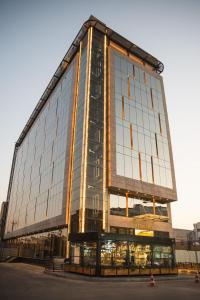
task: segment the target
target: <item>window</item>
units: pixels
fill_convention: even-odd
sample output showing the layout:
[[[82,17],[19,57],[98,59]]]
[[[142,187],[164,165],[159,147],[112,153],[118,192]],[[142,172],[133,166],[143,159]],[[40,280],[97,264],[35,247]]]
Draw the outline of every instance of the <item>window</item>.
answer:
[[[152,181],[154,184],[154,174],[153,161],[153,157],[151,155],[151,165],[152,177]]]
[[[156,214],[159,215],[164,216],[168,216],[167,204],[160,203],[156,203]]]
[[[130,139],[131,149],[133,149],[133,134],[132,125],[130,122]]]
[[[139,164],[139,159],[134,157],[132,158],[133,164],[133,179],[140,180]]]
[[[163,110],[163,95],[159,87],[161,82],[145,68],[141,67],[136,67],[131,60],[131,56],[127,57],[123,56],[120,70],[116,67],[114,76],[121,79],[117,82],[121,87],[120,94],[117,86],[115,90],[116,142],[116,174],[118,175],[137,180],[166,187],[172,187],[171,172],[171,167],[169,153],[169,148],[167,138],[165,113]],[[113,50],[114,56],[118,57],[117,60],[122,55],[118,54]]]
[[[97,195],[93,195],[92,201],[93,213],[94,216],[97,216],[100,209],[99,206],[99,194],[95,194]]]
[[[158,149],[158,143],[157,138],[157,134],[155,132],[155,140],[156,150],[157,158],[159,156]]]
[[[121,196],[112,194],[110,194],[110,214],[113,215],[126,216],[126,198],[125,196]]]
[[[161,122],[160,113],[158,113],[159,125],[160,129],[160,133],[162,136],[162,129]]]
[[[135,66],[133,64],[133,78],[135,78]]]
[[[117,172],[118,175],[124,176],[124,155],[120,153],[117,153],[116,158],[117,158],[116,162]]]
[[[152,88],[150,88],[150,92],[151,98],[152,110],[154,107],[153,95]]]
[[[111,226],[110,228],[110,232],[116,234],[118,233],[118,228],[116,227]]]
[[[129,99],[131,95],[130,92],[130,77],[128,77],[128,97]]]
[[[122,117],[121,115],[122,119],[125,119],[124,106],[124,96],[122,96]]]
[[[125,163],[125,177],[130,178],[132,178],[133,177],[132,172],[132,164],[131,157],[127,155],[124,155]]]
[[[138,153],[139,161],[139,168],[140,180],[142,180],[142,168],[141,155],[142,154]]]
[[[96,131],[96,141],[100,143],[101,141],[101,130],[98,128]]]
[[[95,173],[95,177],[99,177],[100,175],[100,166],[99,168],[100,164],[100,159],[98,159],[96,160]]]
[[[144,80],[144,84],[147,85],[147,79],[146,74],[147,73],[143,72]]]

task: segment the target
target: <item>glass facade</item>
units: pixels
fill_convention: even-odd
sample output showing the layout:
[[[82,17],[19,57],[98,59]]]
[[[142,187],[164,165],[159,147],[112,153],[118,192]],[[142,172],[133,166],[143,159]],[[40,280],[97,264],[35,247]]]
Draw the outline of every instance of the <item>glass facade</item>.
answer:
[[[106,30],[102,30],[103,24],[92,23],[89,27],[84,26],[77,36],[76,40],[60,65],[53,78],[57,83],[49,92],[47,101],[38,106],[32,117],[20,138],[16,150],[16,159],[11,176],[8,195],[9,201],[5,235],[9,245],[17,248],[20,256],[43,259],[55,256],[70,257],[69,263],[83,267],[92,266],[99,275],[102,267],[128,269],[134,268],[173,267],[173,242],[170,238],[171,230],[170,202],[176,198],[176,191],[166,108],[162,80],[153,68],[159,71],[159,66],[155,66],[157,60],[143,53],[143,58],[148,61],[146,65],[139,59],[135,60],[133,55],[119,47],[125,47],[120,42],[123,38]],[[133,44],[127,51],[133,52]],[[71,60],[68,66],[66,62]],[[119,45],[114,44],[118,41]]]
[[[110,214],[112,215],[125,216],[131,217],[148,214],[153,214],[153,204],[149,200],[143,199],[133,198],[129,196],[127,200],[125,196],[118,195],[112,194],[110,194]],[[155,211],[156,215],[164,216],[168,216],[167,204],[162,204],[157,202],[155,205]]]
[[[106,240],[101,242],[101,245],[99,250],[100,256],[100,264],[101,268],[111,267],[113,268],[117,267],[126,268],[145,268],[168,267],[172,267],[174,263],[173,258],[173,254],[171,245],[163,245],[148,243],[143,243],[125,240],[123,241]],[[78,243],[72,243],[71,248],[71,263],[74,264],[86,266],[96,266],[98,252],[96,242],[80,242]]]
[[[81,187],[82,165],[82,150],[84,143],[83,137],[84,119],[85,113],[84,109],[86,84],[86,79],[87,57],[87,45],[88,35],[86,35],[81,45],[80,70],[80,75],[78,90],[78,94],[76,114],[76,127],[75,134],[73,164],[72,190],[71,199],[71,208],[70,212],[71,218],[70,232],[77,232],[79,231],[80,203],[82,195],[81,194]]]
[[[115,101],[116,142],[116,174],[125,177],[142,181],[173,189],[170,162],[168,140],[166,125],[163,94],[160,79],[141,65],[135,63],[129,58],[112,49],[111,52],[114,57],[113,65],[110,70],[114,70],[111,76],[111,84],[114,83]]]
[[[96,264],[96,254],[97,250],[96,243],[94,242],[84,242],[82,243],[72,243],[71,248],[71,263],[74,264],[82,265],[87,266],[95,266]]]
[[[103,156],[104,134],[104,35],[94,30],[92,40],[91,66],[90,89],[89,114],[88,134],[87,161],[86,188],[85,215],[85,232],[96,231],[100,232],[102,229],[103,205]]]
[[[26,236],[18,238],[14,240],[10,240],[7,245],[9,247],[17,249],[18,253],[18,256],[22,257],[38,259],[46,259],[55,256],[65,257],[67,242],[67,229],[63,229],[55,230],[43,233],[40,233]]]
[[[63,214],[64,205],[63,201],[65,182],[65,172],[67,149],[69,145],[70,132],[69,132],[72,110],[73,94],[75,75],[76,59],[74,59],[65,72],[54,89],[20,146],[17,150],[16,160],[11,190],[6,228],[5,233],[11,233],[17,230]]]
[[[78,97],[76,123],[76,132],[74,154],[72,191],[71,212],[71,232],[78,232],[82,230],[81,225],[81,203],[85,202],[83,206],[85,206],[84,227],[84,231],[100,231],[102,227],[103,201],[103,147],[104,139],[103,135],[104,129],[104,48],[104,36],[96,31],[92,31],[91,63],[89,71],[90,73],[90,80],[89,84],[90,88],[88,96],[90,100],[86,99],[87,95],[86,90],[88,83],[86,79],[87,71],[87,63],[89,67],[89,61],[87,61],[88,36],[86,36],[83,42],[82,49],[80,69],[80,79]],[[84,105],[85,101],[88,101],[88,120],[85,115]],[[84,164],[86,164],[85,173],[86,178],[85,185],[83,180],[84,174]],[[83,152],[86,151],[87,161],[84,161]],[[84,137],[84,131],[86,127],[87,133]],[[86,123],[84,123],[84,115],[85,119]]]

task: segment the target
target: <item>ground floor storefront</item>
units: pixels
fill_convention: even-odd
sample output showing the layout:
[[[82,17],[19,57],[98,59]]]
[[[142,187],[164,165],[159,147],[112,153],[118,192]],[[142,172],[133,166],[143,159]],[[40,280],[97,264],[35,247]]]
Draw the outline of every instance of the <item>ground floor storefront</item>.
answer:
[[[2,246],[0,250],[0,256],[6,257],[7,256],[12,256],[28,258],[44,260],[52,259],[50,258],[55,257],[61,257],[66,258],[67,238],[67,228],[58,228],[60,229],[55,229],[44,232],[37,233],[24,236],[3,241]]]
[[[67,228],[60,228],[60,229],[29,235],[6,241],[5,240],[4,246],[1,250],[1,256],[18,257],[43,260],[52,263],[56,258],[60,258],[59,263],[62,263],[65,271],[89,275],[98,276],[144,275],[153,274],[177,274],[175,259],[175,243],[173,239],[167,238],[137,236],[125,234],[111,233],[99,233],[95,232],[87,233],[83,233],[67,234]]]
[[[175,240],[167,238],[167,239],[144,237],[133,237],[107,233],[102,234],[92,233],[84,233],[86,234],[77,233],[69,236],[70,244],[70,257],[69,264],[65,266],[65,270],[73,272],[91,275],[102,276],[136,275],[147,275],[152,273],[157,274],[176,274],[177,270],[175,266],[174,241]]]

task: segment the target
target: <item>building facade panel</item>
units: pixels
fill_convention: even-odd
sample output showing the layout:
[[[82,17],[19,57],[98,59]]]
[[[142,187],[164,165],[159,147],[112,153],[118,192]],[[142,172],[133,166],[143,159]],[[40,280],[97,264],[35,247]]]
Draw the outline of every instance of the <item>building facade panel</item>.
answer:
[[[86,196],[85,209],[85,232],[96,231],[98,232],[102,230],[103,208],[103,176],[104,146],[104,35],[95,30],[93,32],[92,44],[91,61],[90,90],[90,93],[88,127],[87,162],[86,187],[86,191],[85,198]]]
[[[80,205],[83,199],[82,192],[82,185],[83,163],[83,154],[82,156],[85,141],[84,140],[84,127],[85,109],[85,105],[87,77],[87,63],[88,54],[87,56],[88,50],[88,33],[80,45],[80,64],[78,90],[77,105],[76,110],[75,133],[74,146],[73,159],[72,182],[71,202],[70,209],[70,232],[79,232],[79,226],[80,228],[79,220],[81,216]]]
[[[104,35],[95,30],[91,30],[85,39],[84,47],[82,47],[81,60],[79,94],[77,108],[75,146],[74,155],[72,192],[71,213],[71,232],[79,232],[98,231],[102,229],[103,207],[103,167],[104,135]],[[87,47],[86,44],[86,39],[87,37]]]
[[[66,159],[69,159],[69,140],[71,128],[71,119],[73,104],[73,99],[75,75],[75,69],[77,61],[76,57],[65,72],[42,109],[37,118],[17,150],[16,160],[11,188],[10,195],[5,237],[10,237],[17,234],[40,230],[45,226],[49,226],[65,224],[65,216],[66,200],[64,196],[64,189],[66,189],[66,175],[69,169],[66,169]]]
[[[176,200],[176,188],[174,176],[174,171],[171,146],[167,116],[165,101],[162,86],[162,81],[160,77],[142,65],[135,62],[126,55],[120,53],[114,49],[110,48],[110,127],[110,144],[109,163],[110,167],[109,182],[109,187],[120,188],[129,191],[147,194],[171,200]]]

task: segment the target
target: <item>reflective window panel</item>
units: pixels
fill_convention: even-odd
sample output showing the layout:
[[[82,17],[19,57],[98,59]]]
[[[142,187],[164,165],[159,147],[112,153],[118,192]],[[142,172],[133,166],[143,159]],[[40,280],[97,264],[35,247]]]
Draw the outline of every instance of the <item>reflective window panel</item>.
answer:
[[[67,148],[70,142],[70,134],[68,125],[71,121],[75,73],[76,59],[74,59],[65,72],[52,92],[21,144],[17,151],[16,160],[13,177],[9,202],[9,207],[5,233],[9,233],[36,223],[61,215],[63,211],[63,197],[65,182],[65,168]]]
[[[110,194],[110,215],[126,216],[126,209],[128,212],[128,217],[132,217],[140,215],[149,214],[153,214],[153,203],[147,199],[143,199],[133,198],[129,196],[128,197],[128,202],[126,202],[126,196],[118,195],[114,194]],[[155,213],[158,215],[164,216],[168,216],[167,204],[163,204],[156,202],[155,205]]]
[[[160,80],[147,71],[135,64],[129,58],[124,56],[112,49],[112,53],[114,57],[112,69],[114,72],[111,76],[114,84],[115,98],[115,111],[116,133],[116,169],[117,175],[150,183],[169,188],[172,188],[172,182],[169,151],[168,140],[166,125],[166,119],[164,107],[164,98]]]

